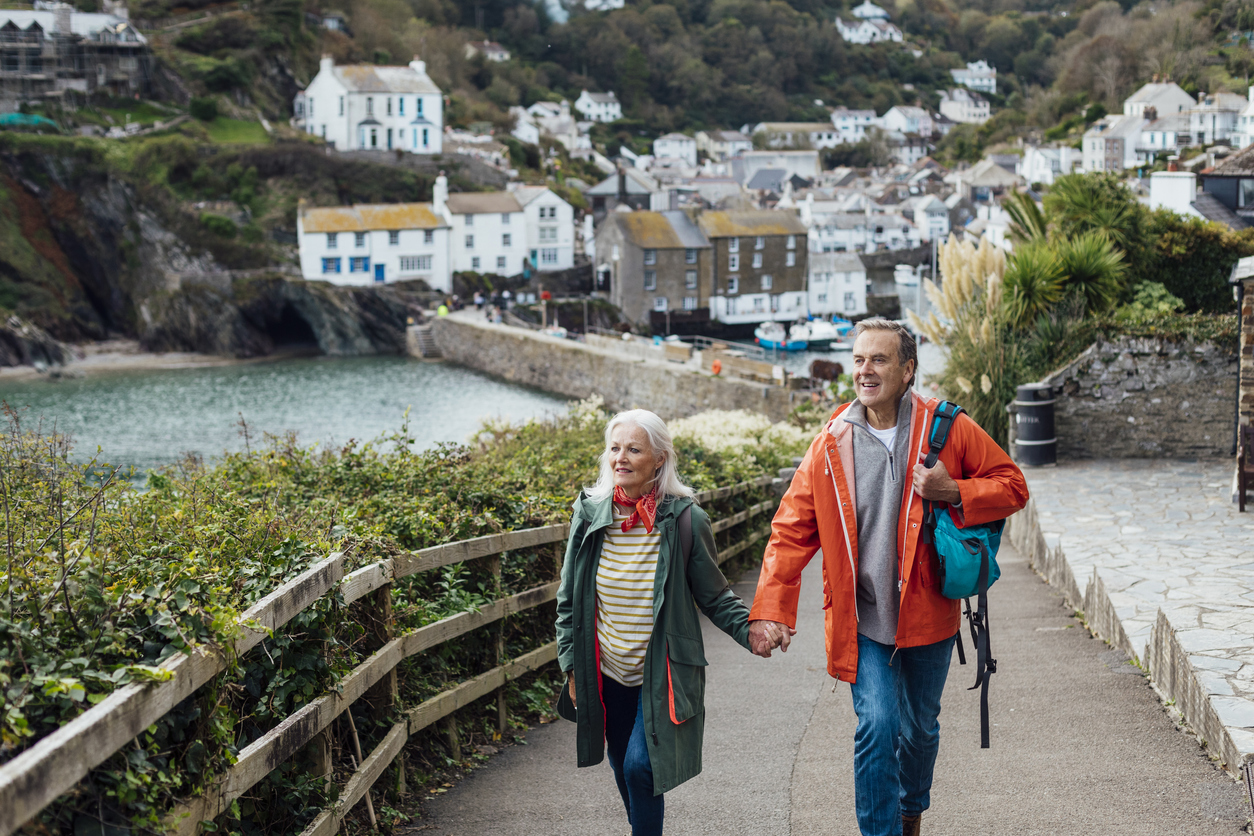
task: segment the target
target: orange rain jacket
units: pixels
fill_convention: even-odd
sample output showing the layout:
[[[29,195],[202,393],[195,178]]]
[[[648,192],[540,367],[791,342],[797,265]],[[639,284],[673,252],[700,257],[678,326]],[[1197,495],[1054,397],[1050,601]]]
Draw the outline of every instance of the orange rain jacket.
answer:
[[[846,682],[855,683],[858,662],[856,592],[858,551],[852,425],[839,418],[848,405],[840,407],[809,447],[774,518],[750,620],[771,620],[795,627],[802,570],[818,550],[822,548],[826,645],[829,675]],[[1003,519],[1024,507],[1029,496],[1023,473],[977,423],[964,413],[954,423],[939,460],[958,483],[962,504],[951,512],[958,527]],[[944,598],[939,591],[939,570],[934,548],[919,541],[924,512],[922,500],[914,491],[912,478],[905,478],[898,530],[900,605],[896,647],[929,645],[952,636],[959,629],[959,601]],[[922,462],[929,450],[924,436],[939,402],[910,392],[913,402],[910,426],[912,448],[917,451],[917,462]],[[913,462],[905,471],[912,474]]]

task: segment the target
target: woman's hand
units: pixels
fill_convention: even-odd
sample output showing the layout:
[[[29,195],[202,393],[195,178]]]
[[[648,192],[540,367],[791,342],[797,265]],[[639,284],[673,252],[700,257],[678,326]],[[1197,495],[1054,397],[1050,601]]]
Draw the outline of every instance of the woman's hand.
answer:
[[[572,704],[577,708],[576,693],[573,671],[568,673],[568,689]]]

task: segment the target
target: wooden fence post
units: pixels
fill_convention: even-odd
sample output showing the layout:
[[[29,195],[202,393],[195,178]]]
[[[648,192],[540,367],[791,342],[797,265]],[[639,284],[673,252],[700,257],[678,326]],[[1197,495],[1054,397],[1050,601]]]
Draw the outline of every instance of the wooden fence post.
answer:
[[[505,634],[508,615],[498,621],[495,631],[494,667],[498,667],[502,664],[505,653]],[[495,597],[499,599],[502,593],[502,553],[487,557],[488,567],[492,574]],[[508,724],[506,689],[504,686],[497,690],[497,719],[498,735],[503,736]]]

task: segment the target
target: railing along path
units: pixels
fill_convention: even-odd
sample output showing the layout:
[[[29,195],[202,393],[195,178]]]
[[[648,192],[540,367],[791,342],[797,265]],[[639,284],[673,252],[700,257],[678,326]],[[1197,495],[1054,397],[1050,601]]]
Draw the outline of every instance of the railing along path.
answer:
[[[204,794],[182,801],[166,820],[172,832],[193,836],[258,782],[311,742],[320,743],[319,774],[331,777],[329,740],[324,733],[335,719],[372,689],[384,689],[389,703],[396,696],[396,667],[404,660],[483,626],[499,623],[494,668],[411,707],[355,769],[333,804],[312,821],[301,836],[331,836],[413,735],[443,719],[451,750],[459,751],[453,712],[496,691],[500,731],[506,727],[505,684],[556,659],[555,640],[512,660],[504,661],[504,618],[555,600],[559,583],[552,582],[489,602],[476,610],[459,613],[388,640],[335,685],[335,690],[309,703],[241,751],[237,760]],[[228,655],[200,646],[189,653],[178,653],[159,666],[169,678],[159,682],[132,683],[118,690],[0,768],[0,836],[9,836],[196,690],[227,668]],[[488,559],[498,592],[501,584],[501,553],[557,543],[559,566],[570,526],[558,524],[440,545],[374,563],[345,575],[343,554],[334,554],[271,592],[243,613],[238,623],[240,635],[230,650],[238,658],[327,593],[338,589],[345,606],[371,594],[378,596],[375,611],[383,613],[390,629],[392,581],[467,560]],[[769,476],[697,494],[697,502],[713,502],[773,484],[779,494],[791,478],[790,468]],[[711,524],[716,534],[776,508],[778,499],[768,499]],[[770,531],[769,522],[720,552],[719,563],[738,555]]]

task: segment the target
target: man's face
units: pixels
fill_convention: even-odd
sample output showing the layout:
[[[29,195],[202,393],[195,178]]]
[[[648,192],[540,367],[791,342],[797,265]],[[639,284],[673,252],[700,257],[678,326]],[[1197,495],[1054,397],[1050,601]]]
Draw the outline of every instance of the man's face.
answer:
[[[907,391],[914,372],[914,361],[900,362],[900,339],[897,334],[889,331],[868,330],[858,336],[853,347],[853,378],[856,395],[865,407],[879,412],[893,407]]]

